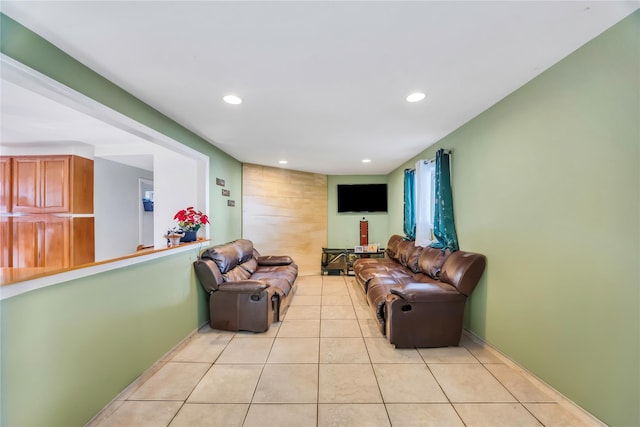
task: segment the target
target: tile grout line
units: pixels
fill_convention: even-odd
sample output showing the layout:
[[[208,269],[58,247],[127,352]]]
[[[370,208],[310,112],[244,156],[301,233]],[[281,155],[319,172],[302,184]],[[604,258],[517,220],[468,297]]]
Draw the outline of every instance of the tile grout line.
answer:
[[[216,362],[232,341],[236,337],[237,333],[234,333],[232,337],[225,343],[224,347],[218,354],[212,362],[210,366],[195,385],[191,391],[186,397],[178,410],[173,416],[167,425],[168,426],[170,425],[180,412],[187,402],[204,377],[212,370]]]
[[[502,386],[515,398],[517,403],[537,421],[543,426],[545,426],[544,422],[534,415],[532,411],[527,408],[523,403],[501,380],[490,370],[486,367],[484,363],[481,362],[481,364],[492,376]],[[509,368],[512,370],[514,368]],[[525,380],[529,381],[526,378]]]
[[[428,370],[434,379],[436,383],[447,400],[448,404],[454,411],[464,426],[468,425],[467,424],[459,412],[442,386],[442,385],[434,373],[422,354],[418,351]]]
[[[361,338],[364,344],[368,359],[369,359],[369,365],[374,376],[378,390],[380,394],[381,399],[384,410],[387,416],[387,420],[390,426],[392,426],[392,422],[391,418],[385,397],[382,391],[379,379],[373,364],[370,351],[364,336],[360,323],[359,319],[357,319],[358,325],[360,330]],[[352,305],[352,309],[355,311],[353,296],[352,292],[349,292],[350,298]],[[347,283],[347,287],[349,286]]]

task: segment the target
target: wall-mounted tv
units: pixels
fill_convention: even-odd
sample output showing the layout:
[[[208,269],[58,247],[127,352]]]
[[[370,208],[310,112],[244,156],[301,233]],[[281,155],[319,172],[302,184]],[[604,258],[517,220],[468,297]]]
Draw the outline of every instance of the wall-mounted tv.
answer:
[[[338,213],[359,212],[387,212],[387,184],[337,184]]]

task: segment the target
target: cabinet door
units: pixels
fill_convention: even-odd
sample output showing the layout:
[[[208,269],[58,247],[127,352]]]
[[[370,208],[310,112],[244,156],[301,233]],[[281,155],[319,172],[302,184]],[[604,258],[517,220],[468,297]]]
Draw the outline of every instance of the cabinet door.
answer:
[[[0,252],[0,267],[11,267],[11,255],[12,257],[11,249],[10,222],[9,217],[0,217]]]
[[[0,213],[10,212],[11,206],[11,158],[7,157],[0,157]]]
[[[27,268],[40,267],[40,255],[39,250],[40,230],[41,226],[39,221],[33,220],[28,220],[16,217],[11,219],[13,223],[12,230],[12,267]]]
[[[41,223],[40,252],[40,267],[57,267],[66,268],[70,266],[70,227],[68,218],[50,218]]]
[[[78,217],[70,220],[71,221],[70,230],[70,240],[71,250],[70,265],[75,266],[95,262],[95,232],[94,217]]]
[[[13,267],[27,268],[32,267],[58,267],[62,268],[70,266],[69,218],[35,216],[31,217],[12,217],[13,223],[12,245],[13,249]]]
[[[46,213],[61,212],[69,212],[70,206],[69,201],[70,197],[69,178],[70,165],[68,157],[53,157],[49,158],[41,158],[40,163],[41,195],[40,212]]]
[[[18,157],[13,159],[12,172],[13,177],[12,200],[12,212],[38,212],[40,208],[40,160],[37,158],[20,158]]]

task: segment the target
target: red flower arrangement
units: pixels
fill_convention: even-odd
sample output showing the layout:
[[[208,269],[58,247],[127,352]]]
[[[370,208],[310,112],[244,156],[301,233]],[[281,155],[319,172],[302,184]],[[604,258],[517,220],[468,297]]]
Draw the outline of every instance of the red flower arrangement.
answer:
[[[176,213],[173,219],[177,221],[181,229],[185,231],[197,231],[202,225],[209,224],[209,217],[200,211],[196,211],[193,207],[189,207],[181,210]]]

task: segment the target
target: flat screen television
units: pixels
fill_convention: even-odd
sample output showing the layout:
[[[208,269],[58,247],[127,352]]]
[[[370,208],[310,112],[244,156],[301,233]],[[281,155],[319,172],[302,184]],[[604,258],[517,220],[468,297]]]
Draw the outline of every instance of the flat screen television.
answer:
[[[387,212],[387,184],[337,184],[338,213],[359,212]]]

